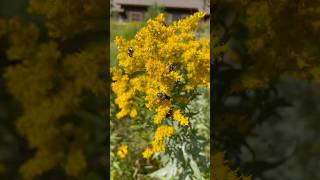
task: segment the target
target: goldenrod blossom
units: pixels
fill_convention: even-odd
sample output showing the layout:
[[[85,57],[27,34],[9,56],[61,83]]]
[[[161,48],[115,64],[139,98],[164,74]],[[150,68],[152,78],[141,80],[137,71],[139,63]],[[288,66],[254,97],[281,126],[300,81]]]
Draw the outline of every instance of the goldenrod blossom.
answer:
[[[118,148],[117,155],[120,159],[124,159],[126,156],[128,152],[128,146],[126,145],[122,145]]]
[[[152,143],[152,148],[147,148],[143,153],[143,157],[145,158],[149,158],[152,154],[157,152],[161,152],[165,150],[165,138],[168,138],[175,134],[175,131],[173,127],[168,125],[162,125],[158,127],[154,135]]]
[[[189,124],[189,122],[187,118],[181,114],[180,110],[175,110],[177,111],[174,111],[173,115],[173,119],[178,122],[181,126],[185,126]]]

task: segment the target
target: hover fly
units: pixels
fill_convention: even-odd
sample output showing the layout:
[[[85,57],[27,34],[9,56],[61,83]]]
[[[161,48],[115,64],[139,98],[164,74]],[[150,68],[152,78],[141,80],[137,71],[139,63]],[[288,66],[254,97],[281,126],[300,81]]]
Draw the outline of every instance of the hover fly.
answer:
[[[166,115],[166,118],[172,117],[173,113],[173,109],[172,106]]]
[[[128,48],[128,53],[129,57],[132,57],[134,52],[134,51],[132,47]]]
[[[168,66],[167,64],[167,70],[170,72],[175,70],[175,66],[173,64],[169,64]]]
[[[167,95],[163,93],[157,93],[157,96],[160,101],[169,100],[170,100],[170,96]]]

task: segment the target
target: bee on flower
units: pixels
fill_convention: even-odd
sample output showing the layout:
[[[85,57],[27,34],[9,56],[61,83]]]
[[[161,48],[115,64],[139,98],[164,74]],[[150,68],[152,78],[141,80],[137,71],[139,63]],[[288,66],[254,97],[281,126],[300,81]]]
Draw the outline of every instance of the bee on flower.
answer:
[[[129,49],[128,47],[128,53],[129,57],[132,57],[133,55],[134,50],[133,49],[131,46]]]

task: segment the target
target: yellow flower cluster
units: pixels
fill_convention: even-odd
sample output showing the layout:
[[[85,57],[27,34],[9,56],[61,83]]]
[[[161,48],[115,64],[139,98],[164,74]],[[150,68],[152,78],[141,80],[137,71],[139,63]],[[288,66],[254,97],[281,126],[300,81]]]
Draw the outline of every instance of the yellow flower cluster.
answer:
[[[202,12],[198,12],[193,15],[175,22],[169,24],[165,24],[165,18],[162,13],[154,19],[148,20],[147,25],[139,30],[133,39],[127,40],[117,36],[115,41],[118,49],[118,66],[112,69],[112,89],[116,96],[115,102],[120,110],[115,116],[119,119],[130,116],[129,117],[134,118],[139,115],[139,108],[136,101],[137,97],[142,98],[145,102],[145,106],[150,110],[155,112],[153,119],[154,124],[161,125],[166,118],[173,119],[181,126],[185,126],[189,124],[188,118],[183,113],[185,109],[180,109],[174,104],[178,98],[174,96],[178,93],[176,87],[181,87],[179,92],[183,91],[187,92],[195,89],[199,87],[209,87],[210,79],[210,52],[209,39],[204,38],[200,40],[196,38],[195,30],[201,18],[206,14]],[[165,146],[163,141],[154,141],[152,151],[149,147],[143,154],[144,157],[149,157],[154,152],[158,152],[164,150]]]
[[[126,156],[128,152],[128,146],[126,145],[122,145],[118,148],[117,155],[120,159],[124,159]]]
[[[173,119],[178,122],[179,122],[180,125],[185,126],[189,124],[189,122],[187,118],[181,114],[180,110],[176,110],[173,115]]]
[[[143,153],[143,157],[145,158],[149,158],[152,154],[156,152],[160,152],[165,150],[165,138],[168,138],[175,134],[175,131],[173,127],[172,126],[164,125],[160,125],[162,126],[158,127],[154,135],[154,137],[152,142],[152,146],[151,148],[147,148]]]

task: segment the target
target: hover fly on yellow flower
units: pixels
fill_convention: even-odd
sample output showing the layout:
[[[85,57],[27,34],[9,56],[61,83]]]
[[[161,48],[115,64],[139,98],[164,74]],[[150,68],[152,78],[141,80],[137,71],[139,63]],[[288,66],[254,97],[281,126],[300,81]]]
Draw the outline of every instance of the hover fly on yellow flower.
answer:
[[[134,52],[134,51],[132,47],[128,48],[128,53],[129,57],[132,57]]]
[[[168,72],[171,72],[175,70],[175,65],[173,64],[169,64],[167,67]]]
[[[157,93],[157,96],[160,101],[170,100],[170,96],[169,96],[164,93]]]

